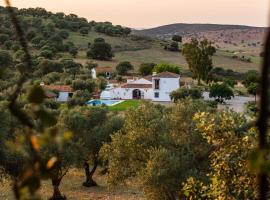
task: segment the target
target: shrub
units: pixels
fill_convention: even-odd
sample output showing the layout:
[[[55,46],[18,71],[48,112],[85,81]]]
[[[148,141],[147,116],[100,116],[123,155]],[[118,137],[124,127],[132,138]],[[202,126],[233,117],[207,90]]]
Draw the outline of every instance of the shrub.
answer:
[[[217,102],[222,103],[224,103],[224,100],[228,100],[232,98],[233,96],[234,98],[234,94],[233,91],[228,85],[223,83],[221,84],[215,83],[210,86],[210,95],[209,93],[210,98],[214,97],[215,98]]]
[[[161,64],[156,65],[153,70],[155,72],[159,73],[167,71],[170,72],[178,74],[180,74],[180,67],[172,64],[161,63]]]
[[[176,42],[180,42],[181,44],[182,40],[182,36],[178,35],[174,35],[172,38],[172,40]]]
[[[175,102],[182,99],[189,97],[193,99],[198,99],[202,98],[202,91],[198,88],[181,88],[177,90],[172,92],[170,95],[171,99]]]
[[[117,73],[120,75],[126,75],[128,71],[134,69],[133,65],[129,62],[127,61],[123,61],[125,62],[120,62],[116,67]]]
[[[113,54],[111,45],[103,41],[97,41],[97,38],[91,46],[90,44],[90,48],[87,52],[87,57],[94,59],[103,60],[112,60],[110,59],[114,56]]]
[[[156,64],[154,63],[142,63],[139,68],[139,70],[140,74],[144,76],[151,75],[154,68]]]

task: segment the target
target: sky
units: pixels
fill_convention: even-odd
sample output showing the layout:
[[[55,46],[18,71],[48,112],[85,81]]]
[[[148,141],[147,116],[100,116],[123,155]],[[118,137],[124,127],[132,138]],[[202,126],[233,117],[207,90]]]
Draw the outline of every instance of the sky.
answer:
[[[11,0],[13,6],[21,8],[36,7],[42,7],[53,12],[65,12],[66,14],[73,13],[90,20],[101,21],[110,21],[114,24],[118,24],[134,28],[149,28],[167,24],[178,23],[206,23],[229,24],[260,26],[268,26],[268,22],[269,0]],[[0,6],[1,4],[3,7],[3,0],[1,0]]]

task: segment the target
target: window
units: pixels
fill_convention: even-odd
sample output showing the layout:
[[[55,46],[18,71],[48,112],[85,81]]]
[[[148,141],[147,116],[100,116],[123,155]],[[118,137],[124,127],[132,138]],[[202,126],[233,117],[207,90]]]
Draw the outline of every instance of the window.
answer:
[[[159,98],[159,92],[155,92],[154,94],[155,98]]]
[[[154,82],[155,87],[154,88],[158,90],[160,89],[160,79],[155,79]]]

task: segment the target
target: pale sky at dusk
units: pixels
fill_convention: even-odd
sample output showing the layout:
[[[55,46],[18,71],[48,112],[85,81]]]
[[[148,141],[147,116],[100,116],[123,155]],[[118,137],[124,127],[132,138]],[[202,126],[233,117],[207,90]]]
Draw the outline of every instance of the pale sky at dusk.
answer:
[[[114,24],[118,24],[136,28],[145,28],[174,23],[207,23],[230,24],[238,24],[258,26],[268,26],[268,16],[269,0],[12,0],[13,6],[21,8],[24,7],[43,7],[53,12],[58,12],[73,13],[90,20],[101,21],[110,21]],[[0,5],[4,5],[2,0]]]

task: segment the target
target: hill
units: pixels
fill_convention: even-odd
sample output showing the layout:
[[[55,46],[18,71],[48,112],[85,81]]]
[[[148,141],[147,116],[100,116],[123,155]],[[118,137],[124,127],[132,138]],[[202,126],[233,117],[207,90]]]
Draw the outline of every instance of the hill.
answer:
[[[121,26],[116,26],[109,22],[101,22],[89,21],[73,14],[56,13],[52,13],[40,8],[35,8],[31,9],[18,9],[17,12],[21,20],[29,42],[31,50],[35,57],[39,57],[42,50],[49,50],[53,51],[53,55],[52,59],[70,58],[74,57],[70,54],[69,49],[77,48],[78,54],[74,59],[83,64],[91,60],[85,56],[90,44],[97,38],[102,37],[111,45],[115,56],[111,61],[101,61],[95,60],[100,67],[105,66],[115,67],[120,61],[130,61],[134,65],[136,70],[141,63],[148,62],[159,63],[164,62],[178,65],[184,69],[188,69],[187,63],[181,53],[168,51],[164,50],[162,44],[165,40],[169,40],[172,35],[176,34],[180,34],[184,36],[184,42],[193,37],[201,38],[207,36],[210,40],[214,42],[218,50],[214,60],[214,66],[237,71],[242,72],[252,69],[259,69],[261,48],[264,33],[265,29],[256,27],[225,25],[203,24],[175,24],[159,27],[153,29],[138,31],[136,30],[129,34],[129,29]],[[14,35],[11,30],[11,25],[6,21],[7,15],[5,10],[2,6],[0,9],[0,23],[1,21],[0,32],[1,36],[8,35],[8,41],[4,41],[0,45],[0,49],[8,50],[16,60],[20,55],[20,51],[17,47],[17,42],[14,41]],[[241,59],[243,56],[250,59],[251,63]]]
[[[231,25],[211,24],[193,24],[177,23],[175,24],[171,24],[157,27],[148,29],[139,30],[135,30],[133,31],[137,34],[145,35],[153,37],[166,38],[170,37],[175,34],[179,34],[183,36],[190,36],[191,34],[205,32],[209,32],[235,30],[239,30],[248,31],[252,30],[257,31],[263,31],[266,29],[261,27],[256,27],[240,25]]]

